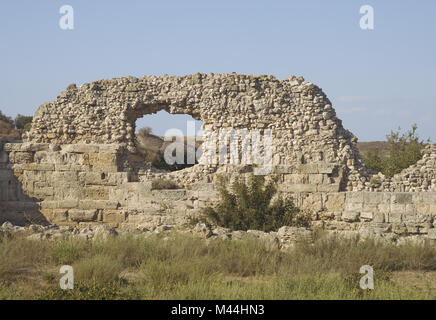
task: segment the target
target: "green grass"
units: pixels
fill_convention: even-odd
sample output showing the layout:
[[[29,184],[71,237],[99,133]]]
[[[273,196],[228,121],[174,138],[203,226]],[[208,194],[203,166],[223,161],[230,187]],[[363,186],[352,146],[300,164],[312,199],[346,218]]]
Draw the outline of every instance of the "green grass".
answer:
[[[75,240],[34,242],[19,238],[5,239],[0,242],[0,299],[432,299],[436,298],[435,284],[428,279],[418,286],[392,276],[404,271],[420,274],[436,274],[436,246],[428,244],[422,245],[405,244],[400,246],[388,245],[369,240],[364,241],[328,239],[318,234],[313,244],[302,242],[289,251],[276,250],[256,239],[226,241],[218,240],[209,241],[185,235],[173,234],[168,240],[159,236],[147,237],[143,235],[122,235],[108,240],[92,241]],[[59,288],[59,267],[64,264],[70,264],[74,267],[75,289],[66,291]],[[365,291],[359,288],[360,267],[367,264],[375,268],[375,290]]]

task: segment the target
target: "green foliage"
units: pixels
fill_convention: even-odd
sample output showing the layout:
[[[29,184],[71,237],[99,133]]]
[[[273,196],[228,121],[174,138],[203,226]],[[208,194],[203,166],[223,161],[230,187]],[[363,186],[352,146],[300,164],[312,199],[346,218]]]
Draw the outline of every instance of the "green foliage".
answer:
[[[71,241],[68,240],[64,241],[60,241],[53,247],[52,254],[56,262],[62,265],[67,264],[71,264],[76,261],[80,257],[80,253],[83,249],[85,244],[81,242],[75,241]]]
[[[73,264],[75,278],[79,281],[89,281],[96,282],[102,284],[108,283],[119,280],[119,275],[122,270],[122,266],[121,262],[108,255],[102,254],[96,254],[96,255],[82,259],[77,262]]]
[[[53,286],[44,291],[43,293],[36,296],[35,298],[38,300],[115,300],[132,298],[134,299],[136,297],[131,297],[124,294],[123,293],[120,282],[114,281],[104,284],[94,281],[90,282],[77,282],[72,290],[64,290],[57,286]]]
[[[25,115],[18,114],[14,120],[15,126],[18,129],[24,129],[28,130],[30,129],[33,117],[31,116],[23,116]]]
[[[415,123],[410,130],[402,134],[400,128],[396,131],[391,131],[391,133],[387,135],[388,148],[387,149],[387,155],[383,155],[378,149],[373,149],[366,152],[363,157],[364,162],[367,167],[378,172],[380,172],[387,176],[391,177],[396,174],[401,172],[404,169],[416,163],[422,156],[421,151],[425,146],[424,141],[420,140],[417,134],[417,126]]]
[[[178,189],[179,187],[176,183],[170,180],[161,178],[157,178],[152,180],[152,184],[151,189],[153,190],[172,189]]]
[[[285,199],[277,195],[276,181],[272,181],[266,184],[263,176],[258,176],[252,175],[248,184],[237,178],[231,187],[231,192],[227,188],[226,180],[221,180],[219,187],[220,201],[215,208],[209,207],[204,209],[204,215],[217,225],[235,230],[247,230],[251,229],[260,230],[267,232],[275,230],[283,226],[309,226],[310,222],[309,218],[300,212],[294,205],[290,199]]]

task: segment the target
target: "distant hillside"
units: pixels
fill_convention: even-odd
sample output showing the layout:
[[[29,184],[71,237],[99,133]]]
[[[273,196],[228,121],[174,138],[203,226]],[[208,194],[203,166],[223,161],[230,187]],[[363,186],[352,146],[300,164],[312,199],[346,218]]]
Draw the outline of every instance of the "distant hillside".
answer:
[[[0,120],[0,141],[8,139],[20,139],[21,136],[19,131],[13,128],[11,124],[7,122]]]
[[[143,132],[137,134],[137,146],[138,150],[141,155],[141,162],[145,160],[146,164],[150,164],[158,158],[160,153],[162,155],[167,145],[172,142],[165,142],[162,137],[155,135],[150,132]],[[371,149],[377,149],[382,153],[380,154],[386,155],[388,144],[386,141],[374,141],[370,142],[358,142],[357,146],[362,156],[366,152]],[[201,144],[197,143],[197,147]],[[186,136],[185,138],[185,145],[186,143]]]

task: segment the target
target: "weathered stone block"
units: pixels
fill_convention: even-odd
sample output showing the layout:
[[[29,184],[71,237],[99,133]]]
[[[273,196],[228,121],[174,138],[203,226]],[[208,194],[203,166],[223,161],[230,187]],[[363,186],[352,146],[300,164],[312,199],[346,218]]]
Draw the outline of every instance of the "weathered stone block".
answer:
[[[403,212],[401,212],[391,211],[389,214],[389,218],[388,222],[393,223],[398,223],[402,222],[402,218]]]
[[[11,152],[9,156],[11,164],[12,163],[21,164],[28,163],[32,163],[34,160],[34,154],[31,152]]]
[[[436,192],[424,192],[422,193],[423,203],[426,204],[435,205],[436,203]]]
[[[346,202],[345,206],[346,210],[346,211],[350,211],[359,212],[363,211],[363,203],[360,203]]]
[[[309,178],[307,174],[285,174],[284,177],[284,183],[295,184],[305,184],[309,183]]]
[[[312,184],[322,184],[324,180],[324,175],[322,174],[309,174],[309,183]]]
[[[369,221],[373,220],[374,216],[374,212],[361,212],[360,215],[360,219],[365,221]]]
[[[412,202],[412,194],[410,193],[393,193],[391,197],[391,203],[394,204],[411,204]]]
[[[373,222],[378,223],[384,223],[386,219],[385,218],[385,214],[381,212],[376,212],[374,213]]]
[[[322,192],[333,193],[338,192],[340,191],[340,187],[339,183],[335,183],[333,184],[327,184],[317,185],[317,190],[318,192]]]
[[[358,221],[359,215],[359,213],[354,211],[344,211],[341,217],[343,221],[348,222],[354,222]]]
[[[68,145],[64,145],[60,147],[63,149],[61,150],[65,152],[78,153],[98,153],[99,151],[99,147],[98,145],[78,144],[72,144]]]
[[[316,164],[300,164],[296,166],[296,171],[297,173],[308,174],[315,174],[319,173],[318,170],[318,165]]]
[[[394,213],[400,213],[402,214],[406,212],[406,205],[404,204],[400,204],[392,203],[391,206],[391,212]]]
[[[383,193],[373,192],[365,192],[363,195],[363,199],[364,203],[371,204],[378,204],[383,202]]]
[[[125,221],[126,221],[127,215],[128,214],[124,211],[116,210],[103,210],[102,214],[103,220],[103,222],[108,223],[121,223]]]
[[[289,192],[299,193],[306,192],[316,192],[317,190],[317,189],[316,185],[304,184],[288,184],[282,186],[284,190],[284,191]]]
[[[346,198],[347,202],[352,203],[350,202],[357,203],[363,203],[364,199],[363,198],[363,192],[347,192],[346,194]]]
[[[106,166],[116,166],[117,162],[117,158],[115,154],[105,153],[85,153],[83,156],[83,163],[86,165],[97,166],[101,167]]]
[[[116,209],[119,207],[119,203],[117,201],[103,200],[80,200],[78,203],[78,208],[81,209]]]
[[[152,197],[156,199],[159,199],[167,201],[186,200],[186,191],[183,189],[176,189],[174,190],[152,190]]]
[[[432,228],[428,230],[428,234],[427,237],[432,240],[436,240],[436,228]]]
[[[275,173],[280,174],[291,174],[296,172],[296,169],[294,165],[278,165],[274,167]]]
[[[329,211],[344,211],[345,209],[345,193],[331,193],[327,195],[327,200],[325,203],[325,208]]]
[[[338,166],[337,164],[329,163],[322,163],[318,164],[318,172],[321,174],[332,174],[335,168],[339,167]]]
[[[109,200],[109,190],[107,187],[103,186],[86,186],[84,189],[84,194],[86,199],[95,200]]]
[[[69,219],[72,221],[78,222],[95,221],[97,217],[97,210],[87,210],[73,209],[69,209],[68,212]]]

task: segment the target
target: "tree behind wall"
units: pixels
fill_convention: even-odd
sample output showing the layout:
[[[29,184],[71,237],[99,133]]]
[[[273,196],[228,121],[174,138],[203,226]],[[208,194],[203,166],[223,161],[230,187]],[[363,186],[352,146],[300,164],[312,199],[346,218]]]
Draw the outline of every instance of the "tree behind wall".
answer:
[[[387,176],[391,177],[400,172],[404,169],[416,163],[422,158],[421,152],[425,145],[431,141],[429,139],[425,142],[418,137],[417,132],[417,126],[415,123],[410,130],[404,133],[401,133],[401,127],[396,131],[392,131],[387,136],[388,147],[386,151],[387,155],[386,156],[381,154],[380,150],[376,149],[368,150],[363,157],[364,162],[367,167],[375,171],[380,172]]]

